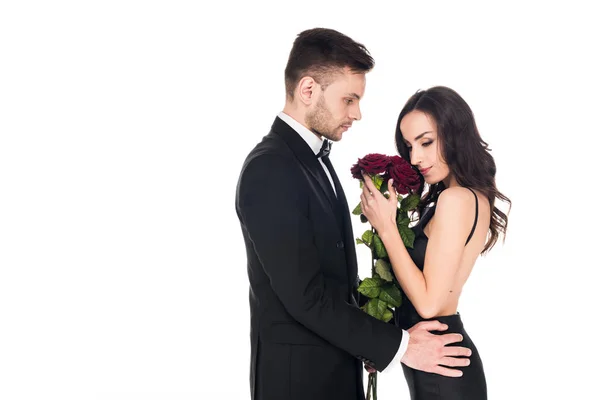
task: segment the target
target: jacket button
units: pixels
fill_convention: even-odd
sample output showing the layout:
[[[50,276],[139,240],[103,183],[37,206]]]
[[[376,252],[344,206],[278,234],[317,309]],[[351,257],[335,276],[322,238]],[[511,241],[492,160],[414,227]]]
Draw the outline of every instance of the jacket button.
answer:
[[[339,249],[343,249],[344,248],[344,244],[343,241],[340,241],[336,243],[336,247]]]

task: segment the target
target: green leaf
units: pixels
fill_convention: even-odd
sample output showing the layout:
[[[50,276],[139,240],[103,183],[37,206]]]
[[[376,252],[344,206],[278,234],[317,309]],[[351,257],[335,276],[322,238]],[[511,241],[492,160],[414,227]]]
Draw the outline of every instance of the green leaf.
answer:
[[[383,192],[384,196],[386,191],[387,192],[389,190],[388,185],[388,180],[383,181],[383,179],[382,178],[382,183],[379,189],[382,194]],[[388,198],[389,198],[389,195],[385,197]]]
[[[409,211],[413,210],[418,206],[420,199],[419,195],[417,194],[410,194],[410,195],[402,199],[401,204],[401,209],[404,211]]]
[[[371,300],[362,307],[361,307],[367,314],[385,322],[388,322],[393,316],[388,304],[386,302],[379,299],[371,299]]]
[[[384,245],[380,237],[376,234],[374,235],[373,236],[373,241],[375,252],[375,258],[384,258],[388,257],[388,255]]]
[[[373,299],[378,297],[381,291],[381,286],[385,283],[382,279],[375,277],[370,278],[365,278],[361,283],[357,289],[358,292],[368,297]]]
[[[361,222],[363,223],[367,223],[368,221],[368,220],[364,214],[361,214],[360,217]]]
[[[380,277],[384,280],[388,282],[392,282],[393,280],[393,276],[391,270],[391,265],[386,261],[382,259],[378,259],[375,264],[375,270]]]
[[[398,227],[400,235],[403,241],[404,245],[408,248],[413,248],[414,244],[415,234],[408,226],[404,225],[399,225]]]
[[[359,204],[353,209],[352,214],[355,215],[361,215],[362,213],[361,204],[359,201]]]
[[[399,226],[401,225],[408,226],[410,222],[410,217],[409,219],[407,211],[400,209],[399,209],[397,215],[397,225]]]
[[[378,297],[379,299],[384,301],[394,307],[399,307],[402,303],[402,294],[399,288],[395,284],[391,283],[387,283],[381,287],[380,295]]]
[[[380,190],[383,183],[383,177],[380,175],[375,175],[371,177],[374,184],[377,189]]]
[[[373,242],[374,232],[373,234],[372,230],[366,230],[363,234],[361,238],[363,242],[365,242],[369,248],[371,246]]]

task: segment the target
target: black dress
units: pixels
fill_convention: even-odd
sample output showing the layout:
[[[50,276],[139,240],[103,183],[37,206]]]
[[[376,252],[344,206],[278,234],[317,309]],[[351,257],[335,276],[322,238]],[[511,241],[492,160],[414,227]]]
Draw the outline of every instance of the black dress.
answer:
[[[402,364],[412,400],[487,400],[487,393],[486,382],[482,362],[476,347],[464,328],[459,313],[453,315],[431,318],[448,325],[448,330],[443,332],[432,331],[433,334],[459,333],[463,335],[463,341],[452,345],[466,347],[472,350],[469,366],[456,368],[463,371],[463,376],[458,378],[439,375],[415,370]],[[419,222],[413,229],[416,235],[413,249],[407,249],[417,267],[423,270],[425,255],[428,239],[423,230],[426,225],[431,219],[435,211],[435,206],[427,209]],[[406,330],[417,323],[425,320],[418,313],[408,298],[404,296],[402,306],[397,309],[395,315],[396,325]],[[475,221],[470,234],[465,244],[469,242],[475,230],[478,213],[478,204],[476,195],[476,208]]]

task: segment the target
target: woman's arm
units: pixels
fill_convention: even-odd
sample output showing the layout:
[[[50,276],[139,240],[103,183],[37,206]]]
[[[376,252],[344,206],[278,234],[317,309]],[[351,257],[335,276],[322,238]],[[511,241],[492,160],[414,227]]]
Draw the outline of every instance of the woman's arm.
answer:
[[[394,219],[397,206],[396,195],[390,183],[390,200],[386,199],[374,186],[367,176],[365,178],[366,186],[374,195],[369,197],[368,192],[361,194],[363,211],[380,236],[386,248],[395,275],[405,293],[423,318],[432,318],[440,312],[453,286],[463,253],[466,239],[472,225],[473,217],[474,199],[468,189],[460,187],[448,188],[441,193],[437,202],[435,222],[430,232],[423,273],[413,262],[400,236]]]

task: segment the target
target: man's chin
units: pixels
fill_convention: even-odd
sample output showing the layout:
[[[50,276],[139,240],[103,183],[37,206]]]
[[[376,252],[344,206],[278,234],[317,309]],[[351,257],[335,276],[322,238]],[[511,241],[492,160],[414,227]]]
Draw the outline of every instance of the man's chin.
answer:
[[[342,138],[342,133],[338,133],[340,134],[331,134],[327,136],[322,136],[325,138],[333,142],[339,142]]]
[[[328,135],[322,135],[325,137],[330,140],[334,142],[337,142],[341,140],[343,136],[347,129],[344,129],[340,128],[335,131],[327,134]]]
[[[341,140],[343,136],[343,134],[347,132],[350,128],[352,126],[341,126],[337,129],[336,133],[337,141]]]

